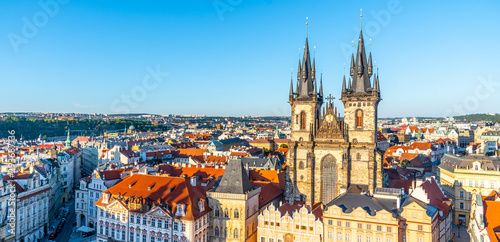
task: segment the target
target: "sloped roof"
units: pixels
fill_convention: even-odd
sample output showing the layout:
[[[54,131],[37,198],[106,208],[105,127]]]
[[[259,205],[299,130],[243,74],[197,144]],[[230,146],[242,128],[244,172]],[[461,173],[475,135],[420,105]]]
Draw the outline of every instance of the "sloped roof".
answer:
[[[194,220],[209,212],[210,211],[204,190],[198,186],[194,187],[189,184],[189,180],[184,178],[148,175],[142,174],[134,174],[136,175],[129,176],[114,186],[102,192],[104,193],[109,192],[115,200],[120,199],[125,204],[130,202],[129,198],[131,199],[136,197],[152,203],[158,205],[162,203],[168,204],[169,207],[173,207],[171,211],[176,211],[177,206],[180,204],[185,204],[186,206],[185,210],[186,212],[185,216],[180,217],[176,216],[174,217],[189,220]],[[205,210],[201,212],[198,206],[198,201],[203,198]],[[107,205],[102,202],[103,196],[95,203],[98,206],[103,206]],[[135,210],[135,212],[148,212],[141,210]],[[118,199],[118,195],[123,196]]]
[[[241,160],[230,160],[227,166],[221,181],[216,189],[216,192],[227,193],[244,194],[252,190],[254,186],[250,182],[245,169]]]

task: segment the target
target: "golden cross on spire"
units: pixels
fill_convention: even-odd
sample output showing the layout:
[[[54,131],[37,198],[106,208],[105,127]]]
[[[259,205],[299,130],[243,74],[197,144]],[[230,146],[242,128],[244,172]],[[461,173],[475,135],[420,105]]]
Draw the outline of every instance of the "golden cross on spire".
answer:
[[[307,16],[306,19],[306,39],[308,36],[308,20],[307,22],[308,18]]]
[[[362,13],[362,9],[360,9],[360,26],[362,29],[362,15],[363,17]]]

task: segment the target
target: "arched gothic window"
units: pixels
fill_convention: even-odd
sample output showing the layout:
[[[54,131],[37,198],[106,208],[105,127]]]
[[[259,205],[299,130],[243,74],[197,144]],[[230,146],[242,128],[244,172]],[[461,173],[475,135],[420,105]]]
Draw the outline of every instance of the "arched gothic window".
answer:
[[[229,213],[227,208],[225,208],[224,211],[224,216],[225,218],[229,218]]]
[[[219,209],[217,206],[215,209],[215,217],[219,217]]]
[[[217,238],[219,235],[219,229],[217,225],[215,228],[214,234]]]
[[[302,111],[300,115],[301,116],[300,119],[301,119],[300,124],[300,129],[302,130],[306,128],[306,115],[304,111]]]
[[[305,162],[301,161],[299,163],[299,169],[304,169],[304,163]]]
[[[363,125],[363,111],[361,110],[357,110],[356,113],[356,126],[357,128],[361,128]]]
[[[331,201],[336,197],[336,182],[337,178],[336,159],[332,155],[328,155],[323,158],[321,166],[322,188],[322,200],[323,204],[327,204]]]
[[[234,218],[239,218],[239,211],[240,210],[236,209],[234,211]]]
[[[234,239],[238,239],[239,237],[239,233],[238,229],[234,229],[233,237]]]

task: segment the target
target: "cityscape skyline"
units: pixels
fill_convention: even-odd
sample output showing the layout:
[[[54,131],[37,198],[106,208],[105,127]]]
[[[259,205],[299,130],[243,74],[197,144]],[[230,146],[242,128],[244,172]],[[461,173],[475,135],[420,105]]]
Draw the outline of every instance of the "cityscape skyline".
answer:
[[[380,5],[368,2],[344,3],[329,3],[323,1],[311,6],[295,0],[286,4],[273,1],[231,2],[219,0],[211,2],[193,1],[182,3],[153,3],[147,6],[129,1],[119,4],[104,4],[94,1],[83,3],[67,1],[42,1],[38,3],[22,4],[11,1],[3,3],[0,27],[6,38],[0,45],[0,50],[5,56],[0,62],[0,76],[7,91],[0,99],[0,112],[139,113],[223,116],[289,116],[291,107],[284,101],[288,95],[291,70],[295,79],[298,55],[306,36],[305,21],[309,22],[308,36],[311,49],[315,49],[318,81],[322,72],[325,95],[331,94],[337,97],[336,105],[342,107],[339,102],[344,64],[349,65],[352,41],[357,42],[359,30],[359,10],[363,8],[363,27],[367,49],[371,49],[375,63],[379,67],[382,98],[379,117],[429,116],[434,117],[491,112],[499,102],[494,97],[499,85],[495,57],[500,54],[493,43],[499,34],[489,29],[498,21],[493,12],[498,3],[458,5],[443,3],[433,3],[434,8],[410,1],[387,1]],[[131,96],[128,102],[123,99],[123,95]],[[414,106],[427,108],[415,110]],[[427,19],[420,15],[427,12]]]

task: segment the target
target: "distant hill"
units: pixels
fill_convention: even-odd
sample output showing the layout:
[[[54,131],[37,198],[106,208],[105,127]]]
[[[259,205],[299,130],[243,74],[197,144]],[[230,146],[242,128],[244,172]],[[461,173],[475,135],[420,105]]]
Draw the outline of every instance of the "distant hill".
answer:
[[[453,117],[458,121],[463,121],[464,119],[467,121],[483,121],[500,122],[500,114],[470,114],[466,115],[458,116]]]

